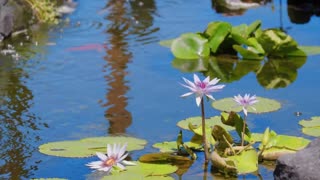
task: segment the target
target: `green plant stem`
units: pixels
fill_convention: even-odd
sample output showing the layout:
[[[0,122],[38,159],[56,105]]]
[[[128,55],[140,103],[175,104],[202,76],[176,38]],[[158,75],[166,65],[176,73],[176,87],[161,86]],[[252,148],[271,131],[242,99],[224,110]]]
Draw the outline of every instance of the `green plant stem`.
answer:
[[[202,129],[203,141],[204,147],[205,159],[205,163],[206,165],[209,161],[208,156],[209,158],[209,155],[207,143],[206,134],[205,127],[206,129],[205,123],[205,119],[204,104],[204,100],[202,97],[201,102],[201,107],[202,123]]]
[[[244,137],[246,124],[246,120],[247,116],[245,114],[243,122],[243,128],[242,132],[241,136],[242,134],[241,141],[241,146],[244,146]]]

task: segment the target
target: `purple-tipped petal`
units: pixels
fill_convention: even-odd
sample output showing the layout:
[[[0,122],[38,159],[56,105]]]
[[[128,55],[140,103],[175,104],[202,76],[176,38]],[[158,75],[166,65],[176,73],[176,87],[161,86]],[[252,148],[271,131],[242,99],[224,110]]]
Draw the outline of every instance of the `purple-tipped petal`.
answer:
[[[108,159],[108,158],[105,154],[98,152],[96,152],[96,154],[100,160],[104,161]]]

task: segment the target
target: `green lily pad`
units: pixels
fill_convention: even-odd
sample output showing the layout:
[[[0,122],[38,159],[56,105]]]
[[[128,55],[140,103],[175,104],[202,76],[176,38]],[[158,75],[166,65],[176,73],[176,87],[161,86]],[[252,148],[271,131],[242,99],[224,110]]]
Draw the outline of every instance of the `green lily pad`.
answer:
[[[176,173],[179,175],[181,175],[188,171],[189,168],[193,163],[194,162],[187,157],[183,156],[175,155],[171,153],[152,153],[150,154],[146,154],[140,157],[139,160],[139,161],[144,163],[161,164],[170,164],[175,166],[179,168],[177,169]]]
[[[172,52],[176,58],[185,59],[197,59],[200,57],[208,57],[210,53],[210,49],[209,47],[208,40],[200,35],[199,34],[191,33],[185,33],[187,34],[183,34],[172,42],[171,49]]]
[[[177,152],[177,142],[175,141],[166,141],[164,142],[156,143],[151,146],[158,149],[159,149],[160,152]],[[190,142],[186,142],[183,144],[186,144],[189,148],[194,149],[201,150],[202,148],[202,137],[200,136],[199,135],[200,139],[200,143],[198,143],[198,141],[194,142],[191,140]]]
[[[303,125],[302,132],[305,134],[312,136],[319,137],[320,135],[320,116],[315,116],[317,117],[312,117],[311,120],[303,120],[299,121],[299,123],[302,127]]]
[[[320,54],[320,46],[299,46],[299,49],[303,50],[306,54],[311,55],[316,55]]]
[[[131,137],[111,136],[107,137],[97,137],[81,139],[82,140],[66,141],[52,142],[45,144],[39,146],[39,151],[44,154],[63,157],[87,157],[95,155],[96,152],[106,152],[107,144],[111,144],[118,143],[122,144],[127,143],[127,151],[138,150],[143,149],[147,142],[144,140]]]
[[[60,178],[34,178],[31,180],[66,180],[68,179]]]
[[[274,147],[287,149],[296,151],[302,149],[307,146],[310,142],[310,140],[300,137],[284,135],[277,135],[272,137],[271,137],[265,148],[268,149]],[[259,147],[260,149],[262,148],[260,147]]]
[[[179,121],[177,124],[177,126],[183,129],[190,130],[189,125],[189,123],[193,125],[195,128],[200,127],[201,127],[202,121],[202,117],[198,116],[196,117],[191,117],[184,120]],[[228,126],[222,123],[221,120],[220,116],[215,116],[205,120],[206,126],[211,129],[214,125],[218,125],[222,127],[226,130],[228,131],[236,129],[234,127]]]
[[[162,180],[169,180],[174,179],[168,175],[175,172],[176,172],[178,168],[177,167],[173,165],[163,164],[153,164],[149,163],[135,162],[138,164],[135,166],[126,166],[126,171],[123,171],[118,173],[114,173],[103,177],[102,180],[113,180],[134,179],[140,179],[153,180],[157,179]]]
[[[271,99],[259,97],[257,97],[258,103],[255,104],[251,107],[253,107],[257,110],[255,110],[249,107],[248,110],[248,112],[253,113],[257,113],[257,114],[261,113],[265,113],[275,111],[280,109],[281,108],[281,104],[278,101]],[[233,98],[225,98],[213,102],[212,104],[213,108],[217,109],[217,110],[230,112],[231,111],[240,112],[242,109],[242,107],[237,105]]]
[[[238,173],[239,174],[245,174],[254,172],[258,170],[258,157],[257,153],[254,149],[250,149],[250,150],[243,151],[241,154],[233,156],[228,156],[229,161],[230,160],[233,160]]]
[[[175,39],[176,38],[173,39],[163,40],[159,42],[160,45],[166,47],[170,48],[172,44],[172,43]]]

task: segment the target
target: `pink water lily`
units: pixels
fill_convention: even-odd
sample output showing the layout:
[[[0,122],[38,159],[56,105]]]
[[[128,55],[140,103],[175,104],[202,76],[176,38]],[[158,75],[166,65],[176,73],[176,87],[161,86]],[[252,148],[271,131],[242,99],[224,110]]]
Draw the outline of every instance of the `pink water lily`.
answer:
[[[127,154],[126,151],[127,144],[123,144],[122,148],[120,144],[114,144],[113,148],[109,143],[107,146],[107,153],[106,155],[100,152],[96,152],[96,154],[100,160],[101,161],[96,161],[86,164],[88,166],[93,169],[99,170],[100,171],[104,171],[108,173],[112,170],[113,167],[119,168],[121,170],[125,170],[125,165],[137,165],[134,163],[129,161],[123,160],[128,156],[128,152]]]
[[[184,78],[183,79],[186,84],[183,84],[181,85],[189,89],[191,92],[186,93],[180,96],[182,97],[191,96],[189,95],[195,94],[196,98],[196,102],[197,106],[200,106],[201,101],[203,97],[203,96],[207,96],[209,98],[213,100],[215,100],[211,94],[211,93],[216,92],[221,90],[226,86],[224,85],[215,85],[221,80],[217,78],[215,78],[210,81],[210,76],[206,77],[202,82],[196,74],[194,74],[194,82],[192,82]]]
[[[236,96],[234,96],[234,101],[236,102],[238,106],[242,106],[242,109],[245,115],[247,116],[247,108],[250,107],[254,110],[257,110],[251,106],[259,101],[256,99],[256,95],[250,96],[250,94],[246,94],[242,97],[240,94]]]

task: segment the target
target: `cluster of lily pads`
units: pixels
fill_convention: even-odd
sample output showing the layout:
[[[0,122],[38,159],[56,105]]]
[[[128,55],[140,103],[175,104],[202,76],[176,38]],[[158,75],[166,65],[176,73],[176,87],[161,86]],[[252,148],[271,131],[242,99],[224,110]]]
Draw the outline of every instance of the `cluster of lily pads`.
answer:
[[[277,133],[267,128],[264,133],[255,133],[250,131],[245,119],[249,113],[263,113],[275,111],[281,108],[281,104],[275,100],[247,95],[243,96],[237,96],[214,101],[212,107],[221,111],[221,115],[208,118],[204,118],[204,112],[202,116],[192,117],[180,121],[176,124],[181,129],[175,141],[158,142],[152,146],[161,152],[147,154],[143,155],[136,161],[128,161],[127,158],[130,152],[134,150],[142,150],[147,143],[146,140],[130,137],[119,136],[95,137],[72,141],[53,142],[41,145],[39,148],[39,152],[49,155],[72,158],[88,157],[97,155],[99,160],[85,164],[91,168],[97,170],[92,173],[88,177],[103,179],[161,179],[168,180],[173,179],[170,174],[175,173],[180,176],[187,172],[192,165],[198,158],[198,154],[204,151],[209,157],[205,156],[211,161],[213,171],[228,176],[236,176],[242,174],[252,173],[257,174],[259,169],[259,163],[263,161],[275,161],[281,154],[293,153],[303,148],[309,144],[310,140],[299,137],[283,135]],[[219,81],[219,79],[210,80],[209,76],[205,80],[201,81],[197,75],[194,75],[194,82],[184,79],[185,83],[184,87],[188,88],[191,91],[181,96],[186,96],[195,95],[197,105],[203,108],[204,98],[206,96],[210,99],[214,99],[210,93],[220,91],[225,85],[216,85]],[[307,134],[315,136],[320,136],[320,117],[313,117],[310,121],[306,120],[299,121],[301,125],[304,126],[303,131]],[[187,130],[193,133],[192,137],[189,141],[185,142],[183,136],[183,130]],[[231,131],[235,131],[240,138],[233,137]],[[244,114],[244,118],[239,114],[242,110]]]

